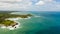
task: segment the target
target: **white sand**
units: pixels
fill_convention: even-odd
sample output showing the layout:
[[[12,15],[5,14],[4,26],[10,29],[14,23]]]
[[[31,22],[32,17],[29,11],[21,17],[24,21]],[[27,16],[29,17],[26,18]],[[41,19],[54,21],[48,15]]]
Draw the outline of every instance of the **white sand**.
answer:
[[[15,20],[24,19],[30,19],[32,17],[23,18],[19,17],[17,18],[7,18],[6,20],[17,21]]]
[[[30,19],[32,17],[23,18],[19,17],[17,18],[7,18],[6,20],[17,21],[15,20],[24,19]]]

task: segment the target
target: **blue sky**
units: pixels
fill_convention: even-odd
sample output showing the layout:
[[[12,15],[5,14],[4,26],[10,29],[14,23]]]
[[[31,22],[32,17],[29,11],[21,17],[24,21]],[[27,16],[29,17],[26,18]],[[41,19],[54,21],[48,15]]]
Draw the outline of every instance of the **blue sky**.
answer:
[[[18,11],[60,11],[60,0],[0,0],[0,10],[5,10]]]

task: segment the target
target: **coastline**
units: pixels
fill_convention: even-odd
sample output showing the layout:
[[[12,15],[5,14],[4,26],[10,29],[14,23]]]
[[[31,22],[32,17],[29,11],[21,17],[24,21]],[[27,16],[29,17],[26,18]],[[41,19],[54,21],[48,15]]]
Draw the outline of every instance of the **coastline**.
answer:
[[[14,23],[18,23],[18,25],[13,26],[15,27],[10,26],[6,27],[7,26],[2,25],[0,28],[5,29],[5,28],[9,30],[14,30],[22,27],[20,27],[20,22],[19,22],[16,20],[23,19],[30,19],[31,17],[26,18],[22,18],[18,17],[19,18],[8,18],[4,20],[10,20],[16,22]]]
[[[20,23],[17,21],[15,20],[19,20],[17,18],[11,19],[13,18],[9,18],[5,20],[10,20],[16,22],[14,23],[18,23],[18,25],[13,26],[15,27],[10,26],[6,27],[7,26],[2,25],[0,28],[5,29],[5,28],[10,30],[14,30],[20,28]]]

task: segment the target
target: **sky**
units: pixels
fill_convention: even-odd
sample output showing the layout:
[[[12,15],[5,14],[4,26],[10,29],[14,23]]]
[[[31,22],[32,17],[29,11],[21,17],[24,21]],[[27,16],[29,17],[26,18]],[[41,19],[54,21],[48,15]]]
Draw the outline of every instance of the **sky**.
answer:
[[[60,11],[60,0],[0,0],[0,10],[5,10],[3,11],[7,10],[6,11],[8,10],[13,11]]]

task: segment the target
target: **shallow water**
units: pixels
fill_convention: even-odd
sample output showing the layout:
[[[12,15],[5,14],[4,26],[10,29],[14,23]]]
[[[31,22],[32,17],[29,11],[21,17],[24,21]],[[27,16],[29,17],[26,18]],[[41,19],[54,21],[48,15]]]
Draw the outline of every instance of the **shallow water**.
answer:
[[[39,17],[32,17],[29,19],[20,19],[17,21],[21,23],[21,25],[20,27],[22,28],[14,30],[1,29],[0,30],[0,34],[60,34],[60,12],[24,12],[26,15],[26,13],[30,13],[37,16],[41,16]],[[18,11],[17,13],[15,12],[12,13],[19,14],[22,12],[19,13]],[[22,13],[23,15],[23,12]]]

